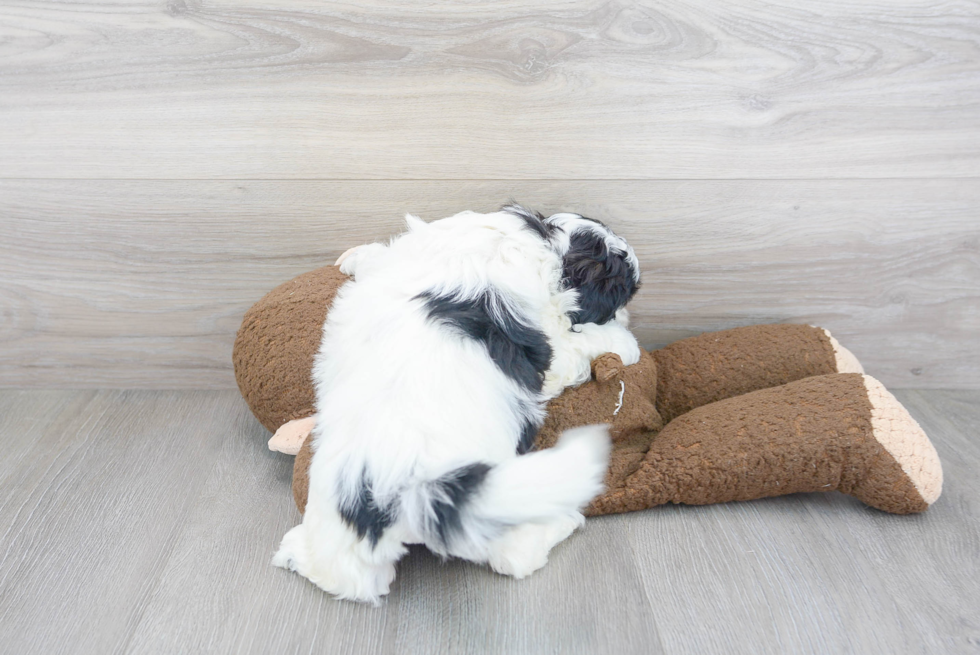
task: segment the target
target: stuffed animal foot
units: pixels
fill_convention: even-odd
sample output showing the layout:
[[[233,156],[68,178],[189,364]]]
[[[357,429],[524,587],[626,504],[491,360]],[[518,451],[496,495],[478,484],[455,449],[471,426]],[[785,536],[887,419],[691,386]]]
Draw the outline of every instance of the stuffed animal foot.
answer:
[[[828,330],[821,328],[815,328],[821,330],[830,343],[833,350],[834,360],[837,373],[857,373],[864,374],[864,368],[856,357],[851,351],[843,347],[833,336]]]
[[[940,461],[933,445],[922,429],[898,400],[877,380],[863,374],[862,379],[872,407],[871,413],[872,433],[875,439],[900,467],[904,476],[898,475],[892,466],[884,465],[868,473],[861,482],[848,492],[869,505],[888,511],[894,511],[891,507],[908,508],[910,512],[922,511],[937,500],[941,493],[943,478]],[[904,479],[911,483],[924,504],[915,502],[913,493],[905,487]],[[888,462],[882,453],[879,458]]]
[[[865,375],[851,373],[816,376],[699,407],[674,419],[655,437],[638,468],[622,484],[594,500],[586,514],[631,511],[666,503],[703,504],[760,498],[792,493],[839,490],[883,511],[904,514],[924,511],[941,495],[942,471],[937,453],[926,435],[905,409],[877,380]]]

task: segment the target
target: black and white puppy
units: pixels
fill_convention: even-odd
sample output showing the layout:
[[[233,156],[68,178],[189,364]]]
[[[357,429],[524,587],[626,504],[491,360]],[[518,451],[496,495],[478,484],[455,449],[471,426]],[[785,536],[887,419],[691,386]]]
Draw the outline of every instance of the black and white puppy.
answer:
[[[548,399],[590,378],[590,361],[604,352],[618,353],[626,365],[639,361],[639,346],[627,327],[626,305],[639,285],[639,264],[630,246],[601,222],[566,212],[546,218],[514,204],[490,214],[467,212],[429,223],[408,215],[408,231],[390,242],[359,247],[340,266],[355,279],[341,287],[329,312],[313,371],[317,405],[308,501],[302,523],[286,534],[272,563],[297,572],[337,597],[376,603],[387,592],[406,544],[423,543],[436,553],[488,564],[496,571],[521,578],[545,565],[549,550],[584,522],[580,509],[600,492],[611,446],[605,425],[568,430],[551,450],[529,453]]]

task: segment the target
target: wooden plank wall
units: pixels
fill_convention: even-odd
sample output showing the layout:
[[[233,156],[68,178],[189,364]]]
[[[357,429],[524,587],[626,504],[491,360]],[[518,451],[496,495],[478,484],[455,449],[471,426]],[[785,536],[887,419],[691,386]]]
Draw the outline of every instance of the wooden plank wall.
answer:
[[[634,307],[634,327],[647,346],[708,330],[774,321],[817,323],[829,328],[886,384],[897,387],[980,387],[980,7],[974,2],[600,2],[334,3],[309,0],[110,0],[91,2],[9,0],[0,7],[0,387],[230,388],[230,345],[244,309],[277,283],[331,260],[346,247],[395,233],[406,210],[432,220],[464,209],[489,210],[512,198],[544,210],[574,210],[607,220],[637,247],[646,281]]]

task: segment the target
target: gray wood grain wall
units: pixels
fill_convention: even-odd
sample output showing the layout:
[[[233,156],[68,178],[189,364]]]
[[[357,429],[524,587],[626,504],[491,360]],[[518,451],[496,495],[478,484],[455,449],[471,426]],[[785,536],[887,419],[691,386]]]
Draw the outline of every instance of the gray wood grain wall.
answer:
[[[980,387],[980,6],[972,2],[807,3],[609,2],[332,3],[296,0],[133,0],[125,2],[47,2],[11,0],[0,5],[0,387],[231,387],[230,345],[244,309],[279,282],[331,260],[346,247],[395,233],[406,210],[432,220],[465,208],[489,211],[511,197],[544,210],[576,210],[607,220],[636,245],[644,270],[645,285],[634,306],[634,325],[645,345],[659,345],[700,331],[764,322],[806,322],[828,326],[884,383],[898,387]]]

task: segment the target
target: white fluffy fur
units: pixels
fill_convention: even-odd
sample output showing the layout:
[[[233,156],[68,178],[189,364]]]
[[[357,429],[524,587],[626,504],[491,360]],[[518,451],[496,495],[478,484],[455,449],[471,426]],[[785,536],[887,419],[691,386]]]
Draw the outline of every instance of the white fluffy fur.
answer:
[[[272,563],[296,571],[337,597],[372,602],[387,593],[406,543],[424,543],[436,553],[489,563],[495,571],[522,578],[545,564],[549,550],[584,522],[579,510],[600,492],[608,460],[609,440],[605,426],[592,426],[567,432],[554,449],[517,456],[516,438],[526,417],[542,419],[544,401],[590,378],[590,361],[603,352],[616,352],[627,365],[639,360],[639,347],[627,327],[625,309],[607,324],[572,326],[567,313],[576,309],[576,292],[562,289],[561,239],[572,229],[603,229],[572,215],[556,215],[554,223],[563,229],[549,244],[511,213],[464,213],[429,223],[408,215],[408,231],[389,243],[359,247],[343,261],[342,270],[355,278],[341,288],[330,310],[313,373],[318,401],[308,502],[302,523],[287,533]],[[459,297],[474,297],[491,285],[500,291],[506,307],[545,333],[554,353],[541,394],[531,394],[494,365],[483,345],[429,319],[417,294],[435,289],[456,292]],[[452,470],[479,462],[493,467],[461,512],[462,530],[445,544],[432,533],[432,481]],[[363,471],[369,471],[374,498],[397,508],[397,517],[374,546],[343,521],[337,503],[355,493]],[[629,248],[613,235],[616,248]]]

